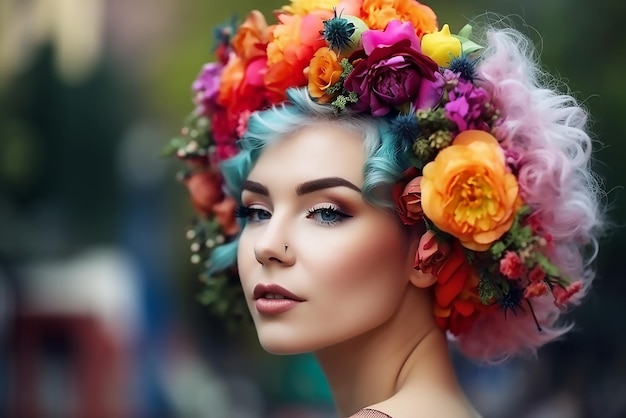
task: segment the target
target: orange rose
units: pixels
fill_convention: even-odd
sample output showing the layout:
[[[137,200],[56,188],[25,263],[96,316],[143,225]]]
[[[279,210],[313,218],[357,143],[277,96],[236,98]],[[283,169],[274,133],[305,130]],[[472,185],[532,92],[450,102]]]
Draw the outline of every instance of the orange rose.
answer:
[[[333,98],[326,93],[326,90],[339,81],[343,70],[339,64],[337,54],[332,50],[327,47],[323,47],[318,50],[313,57],[308,68],[304,71],[308,78],[308,89],[310,94],[313,98],[317,98],[320,103],[327,103]]]
[[[436,15],[431,8],[416,1],[398,0],[363,0],[362,9],[363,14],[362,18],[368,26],[372,29],[384,30],[388,23],[392,20],[398,20],[411,22],[416,29],[417,36],[421,39],[423,34],[434,32],[438,30],[437,19]]]
[[[266,47],[269,40],[269,30],[265,18],[262,13],[257,10],[253,10],[248,15],[245,21],[239,27],[236,34],[232,40],[232,46],[235,53],[245,62],[247,62],[254,58],[264,56]]]
[[[514,175],[507,171],[504,154],[497,141],[492,135],[483,131],[471,130],[460,133],[450,146],[442,150],[433,161],[427,164],[423,169],[422,192],[422,207],[426,216],[440,229],[453,235],[467,248],[477,251],[486,251],[490,245],[510,229],[521,201],[518,195],[518,184]]]

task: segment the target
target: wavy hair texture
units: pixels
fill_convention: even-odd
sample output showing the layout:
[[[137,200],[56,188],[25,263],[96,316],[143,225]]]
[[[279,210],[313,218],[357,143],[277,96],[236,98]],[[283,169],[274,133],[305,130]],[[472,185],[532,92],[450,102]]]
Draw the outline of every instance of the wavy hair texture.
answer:
[[[506,134],[504,145],[523,156],[518,181],[523,199],[532,208],[546,232],[552,236],[551,261],[573,280],[583,280],[583,289],[575,303],[587,292],[595,274],[590,265],[597,254],[598,238],[602,224],[602,214],[598,205],[600,194],[599,182],[590,169],[592,142],[586,131],[588,114],[571,95],[562,93],[550,86],[559,84],[540,68],[535,56],[535,51],[528,39],[517,31],[506,29],[487,32],[487,47],[478,68],[479,83],[492,94],[496,106],[505,118],[500,131]],[[515,354],[535,355],[538,348],[568,331],[572,326],[556,324],[561,312],[554,304],[551,296],[547,295],[539,299],[534,299],[532,308],[543,331],[538,332],[527,306],[515,315],[509,313],[506,318],[499,312],[479,316],[472,329],[457,338],[459,348],[469,357],[490,361],[503,360]]]
[[[487,33],[487,47],[478,66],[478,83],[492,94],[504,118],[499,137],[505,132],[504,145],[523,156],[517,178],[524,201],[533,208],[545,230],[553,237],[552,261],[573,280],[583,279],[585,294],[595,274],[590,266],[597,252],[597,238],[601,224],[601,212],[598,206],[599,184],[590,169],[591,139],[586,132],[587,112],[568,94],[562,94],[545,83],[551,79],[540,68],[534,57],[534,50],[526,37],[513,30],[493,30]],[[288,91],[289,103],[254,114],[250,119],[247,133],[240,142],[241,153],[222,164],[221,169],[230,192],[237,201],[240,197],[242,185],[264,148],[273,142],[300,129],[322,122],[330,122],[363,134],[366,157],[363,191],[367,200],[383,208],[393,208],[389,190],[409,165],[406,149],[400,149],[389,130],[389,122],[386,118],[343,112],[338,117],[330,106],[317,104],[310,99],[305,88]],[[561,311],[554,305],[552,295],[534,299],[532,309],[543,331],[538,332],[528,305],[505,316],[500,309],[481,314],[472,328],[454,340],[465,355],[476,360],[494,362],[519,354],[534,355],[539,347],[567,332],[572,326],[557,324]],[[215,249],[212,255],[210,272],[219,271],[235,263],[237,240]]]

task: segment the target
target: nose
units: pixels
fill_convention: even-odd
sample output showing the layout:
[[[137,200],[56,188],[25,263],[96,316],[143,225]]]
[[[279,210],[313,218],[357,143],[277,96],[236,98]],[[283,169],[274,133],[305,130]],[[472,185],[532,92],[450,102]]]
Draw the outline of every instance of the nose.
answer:
[[[265,267],[272,265],[289,266],[295,264],[295,249],[293,243],[290,242],[290,235],[291,226],[287,221],[286,217],[275,214],[265,224],[254,245],[254,252],[256,260]]]

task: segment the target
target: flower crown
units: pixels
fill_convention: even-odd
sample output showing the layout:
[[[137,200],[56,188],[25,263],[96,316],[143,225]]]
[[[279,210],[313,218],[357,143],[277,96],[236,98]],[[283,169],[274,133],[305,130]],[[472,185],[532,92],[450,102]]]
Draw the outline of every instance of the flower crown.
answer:
[[[482,86],[476,70],[482,47],[470,40],[471,26],[467,26],[454,36],[446,24],[439,30],[435,13],[427,6],[413,0],[295,0],[275,13],[279,22],[269,27],[260,11],[252,11],[241,25],[228,24],[217,29],[217,61],[205,65],[193,86],[196,107],[179,136],[173,139],[167,151],[188,162],[188,169],[180,176],[190,190],[192,202],[200,218],[187,235],[192,240],[193,262],[206,261],[215,246],[234,240],[239,231],[233,198],[226,193],[217,167],[220,161],[238,154],[237,140],[244,135],[251,113],[285,102],[287,88],[306,88],[311,98],[340,112],[347,110],[388,118],[393,136],[413,164],[391,190],[398,214],[404,224],[424,228],[415,257],[415,267],[436,276],[434,317],[439,326],[457,336],[471,328],[479,315],[533,313],[533,299],[552,293],[553,303],[562,308],[582,289],[582,281],[570,281],[552,261],[553,242],[536,213],[524,200],[525,190],[516,177],[524,161],[519,148],[510,147],[496,96]],[[226,273],[204,278],[210,289],[203,298],[224,313],[238,296],[223,297],[234,269]]]

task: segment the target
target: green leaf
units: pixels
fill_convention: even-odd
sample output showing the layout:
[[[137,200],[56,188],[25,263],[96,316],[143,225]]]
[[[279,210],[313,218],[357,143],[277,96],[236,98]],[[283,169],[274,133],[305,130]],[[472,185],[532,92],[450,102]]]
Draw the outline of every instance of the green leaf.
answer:
[[[473,28],[470,24],[466,24],[458,33],[457,36],[459,37],[466,38],[470,38]]]

